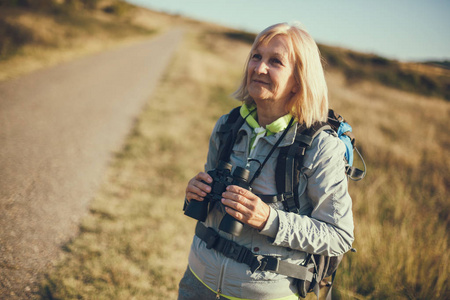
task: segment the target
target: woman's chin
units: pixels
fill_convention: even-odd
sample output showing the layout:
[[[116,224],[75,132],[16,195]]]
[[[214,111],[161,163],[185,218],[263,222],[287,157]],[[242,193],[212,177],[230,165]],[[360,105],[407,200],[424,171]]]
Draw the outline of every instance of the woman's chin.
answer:
[[[266,100],[270,98],[270,96],[267,90],[262,88],[257,88],[259,89],[254,88],[256,89],[249,90],[249,93],[250,97],[256,101],[259,100]]]

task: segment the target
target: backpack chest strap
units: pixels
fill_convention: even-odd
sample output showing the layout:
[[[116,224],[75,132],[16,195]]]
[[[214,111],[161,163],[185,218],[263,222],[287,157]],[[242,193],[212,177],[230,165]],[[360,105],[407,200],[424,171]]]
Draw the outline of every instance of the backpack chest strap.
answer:
[[[261,195],[257,194],[257,195],[261,200],[267,204],[273,203],[277,203],[281,202],[285,211],[289,211],[298,213],[298,209],[296,205],[295,197],[293,194],[283,193],[284,194],[270,195]]]
[[[286,262],[274,256],[256,255],[251,250],[232,241],[222,237],[213,229],[205,226],[200,222],[198,222],[195,231],[196,236],[206,243],[206,249],[213,249],[227,257],[241,263],[247,264],[252,272],[259,271],[266,271],[280,274],[294,278],[310,281],[313,279],[313,273],[309,267]]]

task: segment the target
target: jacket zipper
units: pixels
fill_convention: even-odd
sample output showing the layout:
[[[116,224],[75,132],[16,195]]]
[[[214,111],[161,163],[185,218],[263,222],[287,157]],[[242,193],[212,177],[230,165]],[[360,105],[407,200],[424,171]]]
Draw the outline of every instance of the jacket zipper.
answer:
[[[224,263],[221,268],[221,270],[219,276],[218,284],[218,288],[216,292],[216,299],[220,299],[220,295],[222,292],[223,277],[225,269],[228,263],[229,259],[227,258],[226,258]]]

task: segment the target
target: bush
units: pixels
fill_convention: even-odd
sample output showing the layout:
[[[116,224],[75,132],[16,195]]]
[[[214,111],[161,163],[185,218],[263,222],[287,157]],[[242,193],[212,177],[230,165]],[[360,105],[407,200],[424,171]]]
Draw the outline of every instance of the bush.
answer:
[[[30,43],[34,41],[33,33],[28,29],[21,26],[16,26],[9,23],[4,20],[0,19],[0,41],[2,41],[0,44],[0,59],[3,59],[14,52],[17,48],[28,43]]]
[[[254,39],[256,38],[256,34],[246,32],[242,31],[236,32],[231,32],[231,31],[225,33],[225,36],[231,39],[237,40],[245,42],[249,44],[253,44]]]
[[[119,1],[103,8],[103,11],[110,14],[113,14],[120,17],[121,16],[123,16],[129,12],[130,8],[130,6],[126,3],[123,1]]]
[[[55,6],[55,4],[56,4],[54,0],[0,0],[0,6],[21,7],[28,7],[38,9],[44,9]]]

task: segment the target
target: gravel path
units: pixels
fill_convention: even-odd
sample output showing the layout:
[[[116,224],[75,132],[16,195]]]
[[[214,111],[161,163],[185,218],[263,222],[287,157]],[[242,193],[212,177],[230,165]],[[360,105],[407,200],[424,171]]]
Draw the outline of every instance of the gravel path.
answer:
[[[91,56],[34,73],[15,80],[0,83],[0,299],[28,299],[36,297],[37,284],[41,276],[58,256],[62,245],[76,235],[80,219],[87,211],[88,205],[100,183],[107,165],[115,151],[119,150],[136,117],[142,109],[161,77],[182,37],[181,30],[174,30],[142,43]]]

